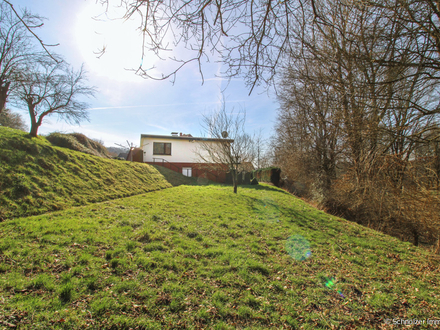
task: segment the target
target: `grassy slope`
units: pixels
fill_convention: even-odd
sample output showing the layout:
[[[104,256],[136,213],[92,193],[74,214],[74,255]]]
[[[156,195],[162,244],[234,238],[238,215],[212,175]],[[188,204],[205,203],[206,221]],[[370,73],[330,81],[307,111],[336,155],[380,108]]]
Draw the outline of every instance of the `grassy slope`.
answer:
[[[8,128],[0,127],[0,218],[5,218],[43,213],[49,211],[62,209],[74,205],[80,205],[143,193],[154,190],[167,188],[180,183],[190,184],[194,181],[184,177],[178,181],[168,172],[160,172],[150,165],[101,158],[64,148],[54,147],[43,137],[32,139],[28,138],[26,133]]]
[[[387,318],[416,319],[439,318],[440,296],[438,277],[439,263],[424,251],[409,244],[321,212],[277,188],[263,185],[255,187],[239,188],[239,195],[233,195],[231,187],[213,186],[183,186],[38,216],[9,220],[0,224],[0,287],[1,305],[0,322],[30,329],[62,328],[71,329],[125,329],[138,327],[142,329],[277,329],[287,328],[322,329],[335,328],[352,329],[391,328],[382,321]],[[311,255],[304,260],[297,260],[301,249],[293,253],[286,249],[286,241],[298,234],[310,242]]]

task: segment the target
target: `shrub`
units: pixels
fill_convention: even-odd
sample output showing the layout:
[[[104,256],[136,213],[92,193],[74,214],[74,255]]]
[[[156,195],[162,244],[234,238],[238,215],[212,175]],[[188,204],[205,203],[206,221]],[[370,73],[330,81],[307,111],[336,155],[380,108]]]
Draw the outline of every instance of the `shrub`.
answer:
[[[430,189],[425,174],[418,168],[416,163],[388,155],[380,157],[371,162],[370,166],[359,169],[349,169],[346,174],[337,180],[333,188],[332,198],[328,199],[325,207],[331,212],[369,227],[400,238],[404,240],[412,241],[415,246],[421,243],[433,244],[437,240],[437,248],[440,249],[440,233],[439,229],[440,221],[440,196]]]
[[[268,167],[270,168],[259,169],[254,171],[253,174],[254,178],[255,178],[261,182],[270,182],[274,184],[275,186],[279,186],[280,185],[280,181],[281,169],[277,167]]]

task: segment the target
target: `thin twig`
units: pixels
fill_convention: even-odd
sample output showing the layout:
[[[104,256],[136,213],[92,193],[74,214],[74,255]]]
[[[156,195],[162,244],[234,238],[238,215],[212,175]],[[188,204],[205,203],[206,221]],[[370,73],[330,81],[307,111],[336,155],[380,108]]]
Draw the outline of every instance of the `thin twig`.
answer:
[[[17,12],[14,7],[9,1],[5,0],[3,0],[5,3],[9,5],[14,13],[17,17],[23,24],[28,31],[36,38],[42,47],[49,56],[51,58],[57,63],[60,63],[49,51],[46,47],[47,46],[52,47],[57,46],[60,44],[50,45],[46,45],[32,30],[28,25]],[[42,26],[43,24],[39,25]]]

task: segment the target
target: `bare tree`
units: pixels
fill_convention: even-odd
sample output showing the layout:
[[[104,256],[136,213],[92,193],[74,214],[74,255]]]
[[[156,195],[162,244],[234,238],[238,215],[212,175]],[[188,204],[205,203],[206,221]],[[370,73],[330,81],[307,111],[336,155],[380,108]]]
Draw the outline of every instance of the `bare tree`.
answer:
[[[267,141],[263,136],[263,131],[260,127],[260,129],[256,135],[255,133],[253,147],[254,147],[253,154],[254,162],[256,169],[259,169],[263,167],[267,164],[268,160],[267,149]]]
[[[24,10],[19,18],[8,3],[2,2],[0,4],[0,113],[3,111],[9,95],[12,91],[13,86],[12,82],[16,79],[18,74],[22,71],[26,64],[34,60],[41,55],[33,49],[33,41],[31,36],[29,36],[27,26],[30,29],[38,27],[42,25],[42,18],[32,14]]]
[[[330,190],[332,181],[336,176],[337,159],[342,150],[340,146],[342,121],[339,111],[334,88],[326,82],[325,74],[329,72],[314,61],[298,61],[295,66],[290,66],[285,72],[284,78],[280,81],[279,98],[281,105],[277,119],[276,130],[277,137],[273,142],[277,163],[291,179],[300,182],[307,188],[301,194],[312,194],[316,196],[320,195],[320,200],[325,199]]]
[[[245,123],[246,115],[243,109],[234,114],[234,109],[227,113],[224,101],[220,110],[207,115],[204,115],[202,125],[205,132],[212,140],[201,141],[197,153],[200,159],[203,163],[214,164],[218,164],[222,166],[226,166],[232,175],[234,189],[234,193],[237,193],[237,178],[238,172],[244,168],[254,160],[253,143],[253,138],[245,132]]]
[[[202,63],[213,57],[220,58],[227,66],[224,74],[229,77],[244,73],[250,90],[262,82],[268,82],[274,77],[277,68],[284,56],[292,47],[290,38],[291,24],[298,8],[302,5],[300,1],[276,1],[272,0],[258,1],[230,0],[217,0],[213,1],[199,0],[179,1],[99,0],[107,8],[112,4],[125,6],[125,19],[136,17],[139,19],[139,30],[143,35],[143,55],[147,52],[153,52],[160,56],[168,56],[171,50],[185,48],[185,57],[170,57],[177,62],[177,68],[160,76],[152,76],[148,68],[140,67],[135,71],[141,76],[154,79],[166,79],[173,76],[184,66],[190,63],[197,63],[202,75]]]
[[[397,0],[333,1],[337,6],[331,6],[331,2],[323,0],[303,0],[281,1],[270,0],[256,1],[230,0],[147,1],[141,0],[99,0],[108,7],[113,4],[125,6],[125,18],[137,17],[139,21],[139,30],[144,36],[142,56],[151,50],[161,57],[180,47],[186,47],[185,57],[170,57],[177,62],[177,69],[159,76],[151,76],[150,68],[139,67],[136,72],[142,76],[157,79],[164,79],[174,76],[179,69],[189,63],[196,62],[200,69],[203,61],[217,55],[226,66],[225,75],[231,78],[243,73],[251,91],[257,84],[270,82],[289,57],[291,52],[304,46],[304,37],[309,31],[304,30],[304,22],[313,23],[316,30],[331,33],[336,43],[370,48],[373,43],[377,44],[382,42],[382,51],[370,52],[363,52],[360,60],[371,59],[370,64],[392,67],[404,65],[410,67],[424,67],[423,74],[426,79],[438,79],[440,43],[440,13],[438,3],[433,0]],[[347,31],[343,25],[338,26],[344,37],[334,31],[335,18],[341,18],[359,9],[364,12],[355,19],[350,21]],[[364,39],[361,44],[356,34],[368,21],[376,23],[365,31],[370,34],[369,39]],[[419,111],[432,112],[439,111],[437,106]],[[335,53],[329,65],[344,53]],[[389,30],[389,34],[384,40],[381,35],[383,30]],[[390,43],[389,35],[395,41]],[[388,56],[390,51],[396,56]]]
[[[386,62],[389,66],[398,64],[413,67],[422,67],[427,70],[423,72],[430,79],[439,79],[438,72],[440,68],[440,61],[439,57],[440,53],[440,14],[438,1],[432,0],[388,0],[382,1],[370,0],[365,2],[370,8],[382,10],[387,16],[388,20],[397,22],[404,33],[398,35],[399,43],[402,47],[397,48],[402,51],[409,39],[413,41],[413,46],[410,50],[405,52],[409,56],[405,57],[397,57]]]
[[[38,129],[46,116],[56,114],[61,119],[71,123],[80,123],[81,120],[88,119],[87,110],[88,104],[82,101],[82,97],[89,97],[94,95],[95,88],[87,86],[85,72],[82,66],[79,71],[75,71],[63,62],[43,61],[39,61],[22,73],[17,81],[17,103],[26,105],[29,111],[31,122],[30,136],[36,137]]]
[[[8,108],[4,108],[2,112],[0,114],[0,126],[3,126],[21,130],[27,132],[28,128],[20,114],[12,112]]]
[[[407,239],[413,239],[414,244],[440,235],[436,227],[438,223],[438,200],[428,183],[435,181],[437,163],[435,149],[438,144],[422,147],[426,140],[433,141],[435,134],[430,134],[438,121],[437,73],[425,52],[427,39],[411,29],[416,25],[396,2],[390,1],[384,6],[376,5],[373,10],[364,2],[349,3],[341,1],[320,0],[298,12],[297,29],[291,32],[299,47],[292,51],[278,89],[281,106],[277,122],[275,143],[276,161],[290,178],[305,185],[310,197],[316,199],[339,214],[368,226]],[[425,155],[415,163],[415,150]],[[431,212],[421,212],[416,209],[426,209],[428,204]],[[425,16],[424,11],[416,17]]]

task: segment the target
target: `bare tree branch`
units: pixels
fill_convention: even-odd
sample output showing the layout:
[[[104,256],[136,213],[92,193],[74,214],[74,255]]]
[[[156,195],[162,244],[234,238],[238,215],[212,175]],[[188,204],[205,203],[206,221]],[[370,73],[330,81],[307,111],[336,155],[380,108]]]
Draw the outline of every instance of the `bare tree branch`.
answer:
[[[234,193],[237,193],[237,172],[249,166],[254,160],[255,156],[253,138],[245,132],[245,122],[246,116],[244,110],[240,110],[236,115],[233,108],[229,114],[226,110],[225,102],[223,100],[221,108],[217,111],[203,116],[202,126],[205,132],[211,140],[201,141],[197,150],[197,154],[203,163],[212,164],[220,164],[227,167],[232,175],[234,187]]]
[[[59,61],[52,54],[48,49],[47,47],[52,47],[57,46],[60,44],[49,45],[44,43],[42,39],[38,37],[38,35],[31,29],[40,27],[44,25],[44,23],[41,23],[35,26],[33,26],[29,25],[15,9],[13,5],[8,1],[7,0],[3,0],[4,3],[8,4],[16,16],[30,33],[37,39],[39,43],[44,50],[51,59],[56,62]]]
[[[177,62],[177,66],[169,72],[154,77],[150,70],[140,67],[133,71],[145,78],[161,80],[173,77],[185,66],[195,62],[203,81],[203,75],[202,64],[206,61],[219,58],[226,66],[222,75],[229,78],[242,74],[245,78],[251,93],[258,84],[271,82],[279,65],[291,47],[289,35],[291,30],[291,26],[295,20],[294,14],[298,5],[297,1],[285,1],[281,2],[270,0],[260,2],[240,0],[220,0],[156,1],[123,0],[122,3],[125,7],[125,18],[139,17],[140,21],[139,29],[143,34],[142,49],[142,58],[148,50],[163,58],[165,53],[184,48],[186,57],[179,57],[175,55],[169,59]],[[111,4],[113,0],[104,0],[100,3]]]
[[[38,129],[42,124],[45,117],[50,115],[57,114],[59,118],[71,123],[75,123],[79,124],[83,119],[88,119],[87,109],[89,105],[81,100],[84,97],[88,97],[93,96],[96,91],[94,87],[90,87],[85,84],[86,77],[83,67],[77,72],[72,69],[62,61],[55,63],[47,61],[40,61],[35,63],[24,72],[17,81],[18,88],[16,104],[22,104],[27,106],[31,120],[31,126],[30,135],[36,138]]]

